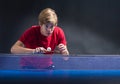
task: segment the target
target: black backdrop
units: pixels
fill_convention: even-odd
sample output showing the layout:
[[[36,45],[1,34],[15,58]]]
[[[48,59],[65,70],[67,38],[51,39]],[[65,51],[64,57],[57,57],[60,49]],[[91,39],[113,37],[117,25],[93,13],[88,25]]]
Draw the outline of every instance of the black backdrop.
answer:
[[[120,28],[120,1],[118,0],[25,0],[1,0],[0,3],[0,53],[10,53],[10,49],[11,47],[16,41],[24,31],[26,29],[33,25],[34,25],[38,24],[37,19],[39,13],[43,8],[50,7],[56,10],[56,12],[58,15],[59,23],[58,25],[63,28],[65,32],[68,44],[68,48],[71,54],[119,54],[120,52],[120,38],[119,40],[120,31],[119,26]]]

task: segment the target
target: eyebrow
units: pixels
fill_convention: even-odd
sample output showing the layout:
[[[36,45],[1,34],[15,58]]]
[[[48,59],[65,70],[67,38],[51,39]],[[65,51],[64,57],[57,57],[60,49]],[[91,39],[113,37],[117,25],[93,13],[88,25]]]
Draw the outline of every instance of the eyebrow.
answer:
[[[46,27],[50,26],[50,28],[53,28],[55,26],[52,24],[45,24]]]

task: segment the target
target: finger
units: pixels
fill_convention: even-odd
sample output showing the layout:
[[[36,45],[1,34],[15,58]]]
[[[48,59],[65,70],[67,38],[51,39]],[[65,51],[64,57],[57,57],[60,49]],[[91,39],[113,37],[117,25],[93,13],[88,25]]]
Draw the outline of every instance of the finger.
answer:
[[[59,44],[59,48],[60,47],[64,46],[64,44]]]
[[[48,51],[43,47],[41,47],[41,53],[46,53]]]
[[[59,50],[63,50],[62,51],[66,49],[64,45],[60,45],[62,46],[59,46]]]
[[[45,49],[42,47],[40,47],[40,53],[44,53]]]
[[[40,48],[36,48],[36,52],[40,52]]]

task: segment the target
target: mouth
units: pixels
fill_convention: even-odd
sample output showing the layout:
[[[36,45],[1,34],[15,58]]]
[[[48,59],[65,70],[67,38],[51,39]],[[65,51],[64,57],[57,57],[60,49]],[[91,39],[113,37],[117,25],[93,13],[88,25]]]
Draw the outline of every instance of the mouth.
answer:
[[[51,33],[47,33],[48,36],[52,34]]]

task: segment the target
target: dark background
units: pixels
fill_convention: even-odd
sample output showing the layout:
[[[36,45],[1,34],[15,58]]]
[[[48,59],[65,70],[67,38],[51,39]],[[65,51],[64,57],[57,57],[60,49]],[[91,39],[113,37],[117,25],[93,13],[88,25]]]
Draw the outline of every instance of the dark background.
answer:
[[[38,15],[41,10],[47,7],[50,7],[57,11],[56,12],[58,16],[59,22],[58,26],[62,27],[66,35],[66,37],[68,44],[68,48],[71,54],[119,54],[120,52],[120,37],[119,39],[120,33],[120,0],[0,0],[0,53],[10,53],[10,49],[11,47],[25,30],[33,25],[39,24],[38,23]]]

